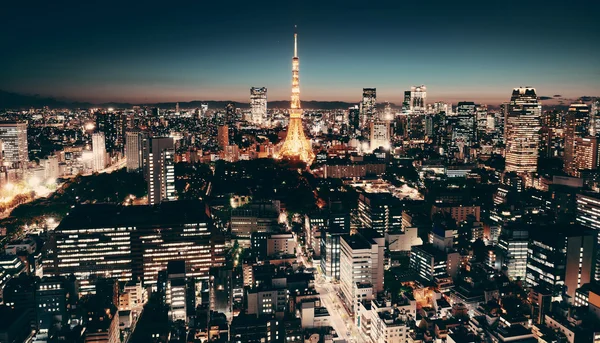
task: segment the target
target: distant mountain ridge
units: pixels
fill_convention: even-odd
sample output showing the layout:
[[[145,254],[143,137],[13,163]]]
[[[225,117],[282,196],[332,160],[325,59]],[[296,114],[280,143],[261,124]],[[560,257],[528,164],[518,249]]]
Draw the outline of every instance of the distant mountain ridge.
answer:
[[[46,106],[53,109],[67,108],[72,109],[97,107],[106,108],[110,107],[117,108],[130,108],[134,106],[140,106],[157,107],[165,109],[175,109],[177,102],[139,103],[122,103],[116,102],[96,103],[71,101],[36,95],[28,95],[0,90],[0,109],[7,109],[20,110],[32,108],[40,108]],[[179,102],[180,108],[199,108],[201,104],[208,104],[209,109],[223,109],[227,104],[232,103],[238,108],[247,109],[251,107],[249,103],[233,101],[197,100],[187,102]],[[358,104],[358,102],[354,103],[339,101],[316,101],[302,101],[301,106],[305,109],[346,109]],[[284,100],[268,101],[268,108],[273,109],[285,109],[290,107],[290,101]],[[394,108],[397,106],[390,104]]]

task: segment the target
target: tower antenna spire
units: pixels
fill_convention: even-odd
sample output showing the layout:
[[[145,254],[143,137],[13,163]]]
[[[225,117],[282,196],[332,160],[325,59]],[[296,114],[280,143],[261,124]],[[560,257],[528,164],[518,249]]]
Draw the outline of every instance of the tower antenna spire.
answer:
[[[294,34],[294,57],[295,57],[299,56],[297,54],[297,25],[295,25]]]

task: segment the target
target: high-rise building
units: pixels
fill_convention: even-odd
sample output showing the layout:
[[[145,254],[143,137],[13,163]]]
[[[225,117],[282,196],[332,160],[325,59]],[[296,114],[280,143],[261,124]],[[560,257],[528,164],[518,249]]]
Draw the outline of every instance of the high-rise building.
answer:
[[[321,256],[320,263],[323,275],[329,280],[340,280],[340,238],[348,233],[348,230],[337,229],[335,230],[328,230],[321,233]]]
[[[383,291],[384,256],[385,244],[385,239],[374,230],[367,229],[361,231],[357,234],[351,235],[345,235],[340,238],[340,246],[341,250],[340,261],[340,287],[343,299],[350,311],[354,313],[357,306],[361,301],[371,299],[378,293]]]
[[[146,133],[138,131],[132,132],[126,132],[126,142],[125,153],[127,161],[126,166],[128,172],[136,172],[141,173],[144,169],[143,160],[144,162],[143,150],[144,152],[144,146],[148,138]]]
[[[252,87],[250,90],[250,97],[251,117],[251,121],[255,124],[259,125],[263,124],[266,118],[267,114],[267,88],[265,87],[257,88],[259,87]]]
[[[600,130],[600,99],[597,99],[593,102],[592,102],[590,114],[590,136],[596,136]]]
[[[483,104],[477,104],[475,108],[476,135],[477,134],[476,138],[479,142],[488,130],[488,110],[487,105]]]
[[[356,135],[356,133],[360,131],[360,109],[358,105],[349,108],[348,111],[348,115],[349,131],[351,135]]]
[[[578,172],[575,159],[576,151],[576,145],[577,139],[588,135],[590,128],[590,108],[585,104],[579,104],[571,104],[566,115],[565,128],[564,151],[564,171],[571,176],[577,176]]]
[[[297,35],[295,32],[294,37],[294,56],[292,60],[292,87],[291,108],[289,113],[290,117],[285,140],[276,156],[279,159],[283,158],[298,159],[310,165],[315,157],[310,140],[305,135],[302,120],[303,112],[301,108],[299,80],[299,60],[297,52]]]
[[[166,272],[167,273],[166,292],[166,303],[168,306],[168,312],[169,320],[173,322],[182,321],[187,322],[187,295],[186,272],[186,263],[184,260],[168,261]]]
[[[111,154],[117,152],[122,154],[124,147],[125,133],[127,121],[125,114],[114,112],[98,112],[96,115],[96,132],[103,133],[105,137],[106,151]]]
[[[360,111],[361,125],[366,126],[373,118],[375,114],[376,98],[376,88],[363,88],[363,93],[362,100],[360,104]]]
[[[506,140],[506,172],[515,172],[521,174],[537,172],[538,149],[540,144],[541,114],[542,106],[538,101],[535,88],[514,88],[512,94],[511,101],[508,106],[508,110],[505,124]]]
[[[98,172],[102,170],[106,167],[106,153],[105,138],[104,133],[94,133],[92,136],[92,141],[93,163],[93,171]]]
[[[583,228],[579,226],[570,226],[567,230],[555,227],[543,227],[538,231],[534,232],[530,240],[528,252],[526,280],[529,287],[542,286],[550,290],[557,296],[562,295],[563,291],[572,298],[574,298],[576,289],[589,282],[592,275],[594,250],[597,238],[593,230]]]
[[[430,283],[434,283],[436,278],[444,278],[450,276],[454,276],[460,265],[460,255],[458,252],[451,250],[447,251],[436,248],[433,244],[424,244],[411,247],[409,267],[417,274],[419,278]]]
[[[387,121],[378,120],[370,121],[370,147],[372,151],[378,148],[390,149],[390,123]]]
[[[391,193],[378,193],[360,192],[358,200],[358,217],[362,227],[373,229],[383,236],[388,231],[402,228],[402,205],[399,199],[394,197]]]
[[[229,147],[229,126],[226,124],[222,125],[218,125],[217,139],[217,144],[219,148],[219,149],[224,150],[228,145]]]
[[[526,277],[527,257],[528,252],[529,232],[528,228],[522,227],[522,224],[513,224],[502,228],[502,232],[499,238],[498,244],[496,247],[496,268],[503,271],[512,280],[519,278],[523,281]]]
[[[153,137],[147,140],[145,162],[147,161],[147,168],[145,165],[146,178],[148,185],[148,203],[152,205],[160,203],[164,201],[172,201],[176,199],[175,188],[174,161],[174,145],[173,138],[167,137]]]
[[[37,326],[40,331],[46,330],[50,330],[54,328],[59,329],[67,320],[67,300],[71,289],[67,278],[59,277],[44,278],[37,282],[35,295],[36,303]]]
[[[52,248],[44,272],[44,276],[68,276],[72,274],[78,279],[82,293],[94,289],[94,279],[100,277],[122,281],[142,280],[146,286],[157,282],[159,272],[166,269],[169,261],[186,261],[186,276],[200,280],[208,280],[210,268],[224,265],[224,239],[217,234],[210,219],[205,211],[205,204],[198,202],[167,202],[156,206],[123,206],[105,204],[83,205],[74,208],[69,214],[51,234],[49,243]]]
[[[592,136],[587,137],[580,137],[575,140],[575,151],[573,163],[574,166],[575,176],[579,176],[580,172],[583,170],[592,170],[597,169],[600,165],[600,147],[598,137]]]
[[[576,221],[585,227],[595,230],[597,237],[597,246],[600,246],[600,194],[589,192],[577,194],[576,199],[577,206],[576,217]],[[600,281],[600,248],[599,250],[594,258],[594,269],[593,273],[595,281]]]
[[[423,85],[419,86],[415,86],[411,87],[410,96],[410,111],[414,113],[415,112],[419,112],[424,113],[426,110],[426,98],[427,96],[426,87]]]
[[[3,155],[3,162],[12,168],[26,168],[29,161],[28,153],[27,130],[27,122],[5,121],[0,122],[0,137],[1,151]]]

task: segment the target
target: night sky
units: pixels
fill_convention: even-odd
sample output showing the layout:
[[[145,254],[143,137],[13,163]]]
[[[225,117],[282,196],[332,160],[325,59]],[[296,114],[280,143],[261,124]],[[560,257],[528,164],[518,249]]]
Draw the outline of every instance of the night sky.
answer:
[[[379,101],[401,102],[403,91],[413,85],[426,84],[430,101],[440,100],[449,101],[470,100],[494,104],[509,100],[512,87],[529,85],[537,88],[538,95],[574,98],[585,95],[600,96],[600,1],[420,1],[395,1],[391,4],[379,1],[301,1],[295,10],[291,1],[246,1],[141,2],[119,1],[59,1],[55,3],[36,1],[3,1],[0,10],[2,29],[0,36],[0,90],[94,102],[115,101],[142,102],[206,100],[225,100],[248,101],[250,86],[267,86],[269,100],[288,100],[290,93],[294,25],[298,24],[301,95],[302,100],[326,100],[359,101],[363,87],[377,87]]]

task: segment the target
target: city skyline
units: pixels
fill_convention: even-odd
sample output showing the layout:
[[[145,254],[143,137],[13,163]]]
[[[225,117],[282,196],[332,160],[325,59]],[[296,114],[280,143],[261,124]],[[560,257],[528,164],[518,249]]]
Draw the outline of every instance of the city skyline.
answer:
[[[417,83],[427,85],[431,101],[474,101],[493,105],[508,101],[510,89],[521,86],[535,87],[541,99],[551,104],[560,98],[570,99],[600,95],[600,70],[596,62],[599,50],[592,42],[600,24],[593,20],[593,12],[600,5],[587,1],[567,5],[553,2],[519,4],[518,8],[493,4],[483,7],[473,2],[457,4],[435,4],[430,9],[417,4],[366,6],[351,2],[342,7],[332,4],[313,9],[306,5],[299,5],[296,11],[270,3],[260,6],[242,4],[223,15],[213,14],[227,10],[219,5],[183,5],[176,8],[159,8],[150,4],[142,8],[126,5],[96,9],[88,4],[76,4],[67,8],[56,8],[43,4],[27,11],[27,21],[20,19],[25,10],[18,4],[9,5],[6,25],[15,29],[13,35],[2,37],[0,42],[13,53],[1,56],[0,90],[69,99],[74,101],[147,103],[204,100],[227,100],[249,102],[248,89],[252,87],[267,87],[270,100],[289,100],[290,36],[296,23],[300,32],[304,70],[302,94],[305,100],[359,102],[362,88],[377,87],[378,100],[401,104],[404,92]],[[575,10],[578,16],[562,15]],[[204,12],[199,21],[193,17]]]

